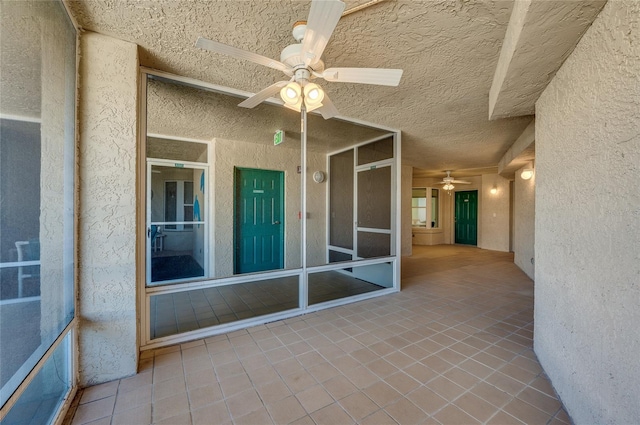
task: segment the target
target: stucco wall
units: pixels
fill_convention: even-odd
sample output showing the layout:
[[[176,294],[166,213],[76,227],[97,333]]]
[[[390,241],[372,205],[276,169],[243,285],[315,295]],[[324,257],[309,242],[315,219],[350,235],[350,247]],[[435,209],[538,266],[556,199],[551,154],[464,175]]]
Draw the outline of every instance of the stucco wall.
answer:
[[[510,239],[510,192],[509,181],[497,174],[484,174],[482,177],[482,184],[479,193],[479,211],[478,218],[479,224],[478,247],[485,249],[508,252]],[[496,188],[498,191],[494,194],[490,193],[492,188]]]
[[[277,146],[218,139],[214,139],[215,158],[213,166],[215,194],[214,216],[215,226],[215,278],[233,275],[233,250],[228,248],[233,246],[233,207],[234,167],[241,167],[283,171],[285,176],[285,215],[284,219],[285,231],[285,268],[294,268],[301,267],[301,225],[298,215],[301,208],[300,202],[301,188],[301,175],[297,173],[297,168],[300,163],[300,153],[299,144],[291,149],[284,144]],[[308,265],[324,264],[326,244],[325,220],[326,183],[318,184],[310,182],[307,188],[308,204],[307,214],[308,218],[307,226],[308,240],[307,253]],[[307,179],[310,180],[314,171],[323,170],[326,166],[326,155],[308,152],[308,172]]]
[[[524,180],[520,177],[521,173],[524,169],[530,167],[526,166],[515,172],[514,190],[513,221],[513,241],[514,263],[528,275],[532,279],[534,279],[534,266],[533,262],[535,250],[535,174],[530,180]]]
[[[575,423],[630,424],[640,421],[640,356],[640,200],[638,189],[640,176],[640,1],[609,1],[536,104],[536,168],[535,235],[536,239],[535,332],[534,347],[540,361]]]
[[[138,58],[136,45],[86,31],[80,35],[79,104],[79,234],[78,238],[79,356],[79,377],[81,386],[91,385],[134,374],[137,370],[136,266],[136,137]]]

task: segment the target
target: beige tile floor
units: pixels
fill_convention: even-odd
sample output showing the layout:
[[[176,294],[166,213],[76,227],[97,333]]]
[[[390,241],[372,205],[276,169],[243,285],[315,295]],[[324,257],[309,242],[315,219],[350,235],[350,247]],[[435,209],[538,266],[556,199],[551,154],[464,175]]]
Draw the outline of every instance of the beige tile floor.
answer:
[[[403,290],[399,293],[185,344],[142,353],[139,375],[88,388],[78,394],[79,404],[71,423],[76,424],[343,424],[569,424],[569,419],[540,366],[532,349],[533,325],[533,283],[513,263],[513,255],[458,246],[414,247],[414,256],[403,259]]]

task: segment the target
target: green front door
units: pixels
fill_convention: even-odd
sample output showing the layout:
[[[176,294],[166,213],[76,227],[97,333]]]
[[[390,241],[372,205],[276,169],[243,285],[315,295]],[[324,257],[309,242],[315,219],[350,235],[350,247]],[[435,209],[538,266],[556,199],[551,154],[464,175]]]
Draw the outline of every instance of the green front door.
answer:
[[[478,193],[475,189],[474,191],[464,191],[455,193],[455,243],[473,245],[477,245],[477,201]]]
[[[236,274],[256,272],[284,268],[284,173],[279,171],[239,168],[235,168],[235,236],[234,240],[235,252],[234,270]]]

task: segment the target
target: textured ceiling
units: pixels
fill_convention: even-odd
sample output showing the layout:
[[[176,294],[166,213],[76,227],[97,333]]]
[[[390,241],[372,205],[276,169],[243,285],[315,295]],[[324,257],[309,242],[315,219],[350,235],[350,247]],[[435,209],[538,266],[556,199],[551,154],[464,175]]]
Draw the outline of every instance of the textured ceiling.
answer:
[[[529,123],[530,117],[488,121],[488,96],[512,6],[512,1],[422,0],[389,0],[344,17],[340,20],[323,56],[326,66],[403,68],[404,74],[399,87],[389,87],[321,82],[342,115],[403,130],[403,163],[429,170],[464,169],[496,166],[501,157]],[[281,72],[194,48],[195,39],[201,36],[277,59],[282,49],[293,42],[291,27],[296,20],[307,18],[310,0],[184,1],[92,0],[66,2],[80,27],[139,44],[142,65],[228,87],[254,92],[284,78]],[[365,1],[347,0],[347,9]],[[310,124],[309,134],[315,131]]]

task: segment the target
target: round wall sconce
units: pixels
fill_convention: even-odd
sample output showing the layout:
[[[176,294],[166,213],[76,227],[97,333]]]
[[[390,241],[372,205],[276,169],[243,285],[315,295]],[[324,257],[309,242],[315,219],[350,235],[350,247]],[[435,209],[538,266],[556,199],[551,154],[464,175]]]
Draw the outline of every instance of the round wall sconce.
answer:
[[[496,188],[495,186],[491,188],[490,191],[491,194],[496,194],[498,192],[497,187]]]
[[[524,180],[528,180],[532,178],[533,174],[533,169],[524,169],[521,174],[521,178]]]
[[[313,179],[315,183],[322,183],[325,179],[325,173],[321,171],[315,171],[313,175]]]

